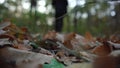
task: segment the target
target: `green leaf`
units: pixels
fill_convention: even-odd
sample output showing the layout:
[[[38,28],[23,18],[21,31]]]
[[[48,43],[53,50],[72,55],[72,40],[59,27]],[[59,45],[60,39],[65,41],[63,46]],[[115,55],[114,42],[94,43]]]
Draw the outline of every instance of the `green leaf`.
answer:
[[[44,63],[43,68],[65,68],[65,66],[61,63],[56,60],[57,59],[53,59],[52,58],[51,63],[47,64],[45,64]]]

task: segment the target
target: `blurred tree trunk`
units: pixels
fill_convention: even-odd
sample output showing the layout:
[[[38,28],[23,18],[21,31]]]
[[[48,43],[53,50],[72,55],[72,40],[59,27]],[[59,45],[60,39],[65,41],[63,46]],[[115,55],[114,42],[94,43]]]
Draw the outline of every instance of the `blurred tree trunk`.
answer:
[[[75,13],[73,22],[74,26],[74,32],[77,32],[77,10]]]
[[[87,11],[88,15],[87,22],[87,27],[89,31],[91,31],[91,27],[92,23],[91,18],[92,20],[90,11]]]
[[[120,2],[119,4],[115,6],[115,10],[116,14],[114,18],[115,18],[115,27],[114,25],[115,31],[120,31]]]
[[[78,9],[76,9],[74,15],[73,26],[74,24],[74,32],[77,32],[77,21],[78,23],[77,18]],[[76,4],[75,8],[79,7],[78,4],[79,4],[79,0],[76,0]]]

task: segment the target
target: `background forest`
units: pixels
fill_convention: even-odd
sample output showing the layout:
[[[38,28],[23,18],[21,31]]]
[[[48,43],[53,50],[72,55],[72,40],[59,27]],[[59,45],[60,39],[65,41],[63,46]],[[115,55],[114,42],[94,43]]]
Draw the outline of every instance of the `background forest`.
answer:
[[[119,24],[120,26],[120,18],[119,20],[120,14],[120,1],[114,0],[68,0],[69,4],[68,9],[68,13],[63,16],[65,16],[64,20],[64,24],[63,33],[72,32],[76,32],[80,34],[84,35],[84,33],[88,31],[94,35],[99,36],[109,35],[117,33],[119,33],[120,29]],[[26,27],[28,28],[30,32],[34,33],[38,33],[43,34],[50,30],[53,30],[54,14],[54,10],[51,4],[51,0],[36,0],[37,3],[36,4],[29,2],[32,0],[0,0],[0,22],[7,21],[5,20],[9,20],[13,23],[20,27]]]

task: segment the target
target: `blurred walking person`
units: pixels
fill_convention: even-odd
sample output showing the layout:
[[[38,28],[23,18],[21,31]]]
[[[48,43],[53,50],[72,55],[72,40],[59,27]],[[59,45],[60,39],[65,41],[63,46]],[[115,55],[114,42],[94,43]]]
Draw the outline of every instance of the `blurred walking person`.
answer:
[[[61,32],[63,27],[63,22],[64,16],[67,12],[68,1],[66,0],[52,0],[52,4],[55,10],[55,31],[57,32]]]

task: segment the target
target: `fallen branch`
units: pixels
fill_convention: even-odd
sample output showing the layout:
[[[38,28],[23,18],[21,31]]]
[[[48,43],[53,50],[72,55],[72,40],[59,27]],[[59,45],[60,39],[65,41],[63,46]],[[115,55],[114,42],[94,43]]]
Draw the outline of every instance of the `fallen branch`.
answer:
[[[46,43],[49,43],[59,47],[61,49],[62,49],[69,54],[71,54],[79,58],[82,58],[84,60],[82,61],[91,62],[92,60],[92,59],[85,57],[82,55],[81,54],[79,51],[72,50],[65,47],[62,43],[58,42],[54,42],[50,40],[46,40]],[[91,56],[91,55],[90,54],[90,56]]]

